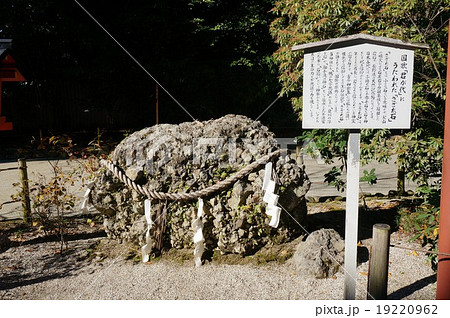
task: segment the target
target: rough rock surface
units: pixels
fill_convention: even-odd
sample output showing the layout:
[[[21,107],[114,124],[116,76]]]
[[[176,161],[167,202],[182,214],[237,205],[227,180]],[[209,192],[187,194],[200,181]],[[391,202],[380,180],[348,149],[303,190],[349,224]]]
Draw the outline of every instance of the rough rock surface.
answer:
[[[311,233],[305,241],[298,244],[293,258],[298,275],[303,275],[312,276],[316,278],[328,278],[335,275],[344,262],[344,251],[345,245],[344,240],[340,237],[339,233],[332,229],[321,229]]]
[[[202,122],[188,122],[177,125],[161,124],[136,132],[123,140],[112,153],[111,158],[134,181],[156,191],[169,192],[190,192],[205,188],[226,178],[255,160],[279,148],[273,134],[259,122],[237,115],[228,115],[219,119]],[[279,229],[274,229],[268,226],[269,219],[265,213],[266,204],[262,200],[262,183],[264,172],[260,169],[243,178],[227,190],[204,199],[207,213],[203,218],[206,251],[218,250],[222,253],[236,253],[244,255],[252,253],[271,241],[281,242],[290,240],[299,235],[299,227],[286,213],[282,213]],[[136,240],[142,244],[146,227],[143,205],[144,197],[124,185],[109,172],[105,171],[98,179],[92,192],[92,200],[95,206],[105,217],[104,225],[108,235],[113,238],[128,241]],[[279,205],[283,206],[298,222],[307,214],[305,195],[311,185],[303,168],[287,156],[277,160],[276,170],[281,183]],[[167,209],[163,231],[163,246],[167,248],[177,248],[192,247],[193,230],[191,224],[196,214],[196,202],[162,202],[152,200],[153,211],[157,211],[166,205]]]

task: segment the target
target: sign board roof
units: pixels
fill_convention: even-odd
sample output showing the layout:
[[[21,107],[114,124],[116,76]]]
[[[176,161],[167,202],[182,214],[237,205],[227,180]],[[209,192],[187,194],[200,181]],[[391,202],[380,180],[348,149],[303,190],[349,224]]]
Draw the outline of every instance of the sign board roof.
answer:
[[[422,43],[413,43],[391,38],[375,36],[367,34],[359,33],[361,34],[356,34],[337,38],[320,41],[297,45],[292,47],[293,51],[303,50],[307,53],[312,52],[332,49],[344,47],[352,46],[365,43],[372,44],[376,44],[388,47],[392,47],[402,49],[407,49],[411,50],[418,49],[425,49],[429,48],[429,45]]]
[[[11,48],[12,39],[0,39],[0,59],[3,55],[7,50],[7,49]]]
[[[9,48],[11,47],[12,39],[0,39],[0,49],[3,48]]]

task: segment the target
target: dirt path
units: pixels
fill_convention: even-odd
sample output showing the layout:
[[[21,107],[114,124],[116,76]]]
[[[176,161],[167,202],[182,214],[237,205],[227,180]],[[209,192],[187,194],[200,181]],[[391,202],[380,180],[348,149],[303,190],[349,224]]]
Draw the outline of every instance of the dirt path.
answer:
[[[195,268],[191,256],[187,253],[187,260],[181,263],[163,255],[162,259],[148,264],[138,263],[124,259],[129,257],[129,248],[125,245],[117,245],[113,251],[115,255],[111,258],[104,258],[101,253],[95,254],[93,248],[101,238],[100,225],[90,228],[85,222],[80,221],[81,234],[71,234],[67,250],[61,255],[58,251],[60,245],[56,242],[46,242],[23,231],[21,239],[15,238],[18,232],[14,228],[8,232],[13,244],[0,252],[0,299],[334,299],[338,300],[343,298],[344,275],[341,271],[332,278],[324,279],[316,279],[297,275],[294,265],[290,259],[286,263],[270,262],[265,265],[244,264],[238,265],[221,264],[215,261],[207,263],[200,268]],[[390,257],[388,294],[389,299],[434,299],[436,290],[436,277],[429,265],[425,254],[394,248],[390,248]],[[311,231],[319,222],[339,230],[338,221],[343,217],[338,210],[327,213],[312,209],[305,226]],[[357,274],[357,299],[366,299],[368,263],[367,252],[362,249]],[[396,231],[391,237],[392,243],[415,248],[420,248],[419,244],[408,242],[409,237]],[[363,236],[362,244],[368,245],[372,242],[369,237]],[[367,227],[373,221],[366,214]]]

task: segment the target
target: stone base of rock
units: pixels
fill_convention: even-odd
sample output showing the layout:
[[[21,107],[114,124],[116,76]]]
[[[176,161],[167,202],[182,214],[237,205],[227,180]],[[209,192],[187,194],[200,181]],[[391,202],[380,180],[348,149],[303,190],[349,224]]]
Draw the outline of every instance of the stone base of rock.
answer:
[[[344,263],[344,254],[345,244],[344,240],[340,237],[339,233],[332,229],[322,229],[311,233],[305,241],[298,244],[293,259],[298,274],[301,275],[311,276],[317,278],[326,278],[331,277],[336,274]]]
[[[259,122],[239,115],[228,115],[219,119],[202,122],[190,122],[177,125],[161,124],[136,132],[123,140],[111,155],[111,160],[123,169],[127,176],[137,183],[155,191],[166,192],[191,192],[208,187],[228,177],[264,155],[279,149],[273,134]],[[300,235],[300,229],[294,220],[283,211],[278,229],[269,227],[269,218],[265,213],[266,204],[262,201],[263,193],[261,189],[264,175],[262,169],[251,173],[226,190],[203,199],[205,203],[204,227],[205,247],[207,251],[218,250],[223,254],[230,253],[245,255],[253,253],[271,241],[278,243],[289,241]],[[120,240],[142,244],[145,234],[146,224],[143,205],[144,197],[124,185],[106,170],[99,178],[92,191],[92,201],[95,206],[105,217],[104,225],[108,236]],[[288,156],[278,159],[274,166],[280,181],[279,190],[279,205],[286,209],[297,222],[301,222],[307,212],[305,196],[310,184],[303,167],[298,165],[296,161]],[[192,222],[196,218],[197,202],[161,202],[153,199],[152,204],[154,212],[166,205],[166,224],[163,237],[163,248],[191,248],[193,235]]]

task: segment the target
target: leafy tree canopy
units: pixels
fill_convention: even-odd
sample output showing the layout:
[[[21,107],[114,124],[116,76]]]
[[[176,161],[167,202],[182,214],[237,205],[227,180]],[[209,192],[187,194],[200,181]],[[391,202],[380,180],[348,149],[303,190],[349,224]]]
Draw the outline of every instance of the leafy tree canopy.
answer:
[[[411,130],[401,132],[392,143],[391,131],[382,131],[366,130],[362,132],[362,155],[364,160],[375,159],[384,161],[392,154],[397,153],[410,178],[427,185],[429,178],[439,173],[442,143],[446,67],[447,27],[450,14],[450,0],[350,0],[282,0],[277,2],[273,11],[277,17],[271,24],[271,33],[280,47],[273,56],[278,63],[283,92],[290,97],[292,105],[300,121],[302,106],[302,75],[303,53],[290,51],[293,45],[328,39],[358,33],[362,33],[430,44],[430,50],[416,50],[413,94]],[[314,131],[303,134],[303,139],[310,138],[323,140],[325,135],[337,135],[334,131]],[[346,148],[341,146],[340,150],[328,155],[345,157]],[[322,153],[327,153],[327,146],[323,145]],[[345,134],[340,134],[341,138],[345,138]]]

